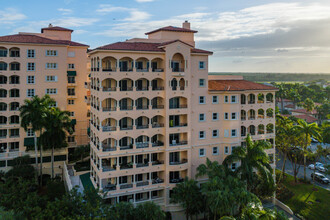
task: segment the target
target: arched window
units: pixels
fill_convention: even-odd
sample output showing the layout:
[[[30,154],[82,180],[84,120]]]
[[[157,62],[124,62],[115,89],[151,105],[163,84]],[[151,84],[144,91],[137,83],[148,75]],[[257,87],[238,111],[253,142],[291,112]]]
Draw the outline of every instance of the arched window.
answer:
[[[261,124],[259,125],[258,126],[258,134],[264,134],[265,131],[264,126],[265,125]]]
[[[3,62],[0,62],[0,71],[6,71],[7,69],[7,63]]]
[[[242,94],[241,95],[241,104],[246,104],[246,95]]]
[[[173,91],[177,90],[177,84],[178,84],[176,79],[174,77],[171,81],[171,86]]]
[[[7,84],[7,77],[3,75],[0,75],[0,84]]]
[[[259,93],[258,96],[258,103],[264,103],[264,94],[263,93]]]
[[[3,102],[0,102],[0,111],[6,111],[7,109],[7,104]]]
[[[241,137],[245,137],[246,135],[246,127],[245,126],[241,126]]]

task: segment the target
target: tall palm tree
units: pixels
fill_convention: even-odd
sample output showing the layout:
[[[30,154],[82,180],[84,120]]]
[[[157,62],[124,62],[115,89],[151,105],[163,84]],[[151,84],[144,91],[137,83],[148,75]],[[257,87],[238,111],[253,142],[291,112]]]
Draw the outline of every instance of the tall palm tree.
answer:
[[[72,133],[72,126],[68,111],[62,111],[58,108],[53,107],[47,110],[44,119],[44,125],[45,130],[42,134],[40,138],[41,144],[47,148],[51,148],[51,160],[52,174],[52,178],[54,178],[54,149],[57,148],[62,148],[67,147],[66,136],[66,132],[71,133]]]
[[[24,100],[24,104],[20,108],[21,126],[23,127],[26,132],[30,126],[34,134],[35,156],[36,169],[38,169],[38,156],[37,152],[38,148],[37,137],[37,132],[41,133],[42,131],[43,126],[44,122],[43,121],[44,115],[46,110],[49,105],[50,104],[54,102],[54,100],[52,99],[47,95],[41,98],[35,95],[32,99],[28,99]],[[40,169],[40,174],[42,177],[42,154],[41,145],[40,147],[40,160],[41,164]],[[36,172],[36,181],[38,177],[38,172]]]
[[[137,220],[147,220],[145,219],[152,220],[161,220],[165,219],[165,212],[161,209],[162,208],[153,202],[148,201],[148,202],[143,203],[138,205],[136,209],[135,210],[136,215],[135,218]]]
[[[274,181],[272,175],[272,169],[269,163],[269,158],[265,150],[266,149],[271,147],[270,143],[265,141],[259,141],[253,142],[251,137],[248,133],[246,140],[246,147],[237,147],[233,150],[232,154],[228,156],[224,159],[223,164],[227,167],[235,162],[240,162],[240,166],[236,169],[235,174],[237,174],[241,179],[247,183],[248,190],[250,191],[253,185],[255,173],[254,175],[255,169],[265,182],[270,185],[274,185]]]
[[[195,215],[199,213],[203,204],[201,199],[202,197],[198,185],[197,187],[197,183],[198,182],[193,179],[191,179],[185,178],[184,181],[176,185],[173,189],[173,193],[171,197],[171,202],[178,203],[182,206],[185,210],[186,219],[188,220],[190,215],[191,220],[193,215]]]
[[[306,180],[306,158],[307,148],[311,141],[310,140],[311,137],[313,137],[321,142],[322,138],[321,135],[321,131],[317,124],[316,123],[308,124],[306,121],[299,119],[297,125],[295,125],[295,129],[297,130],[298,134],[303,134],[305,138],[303,146],[304,160],[304,180]]]

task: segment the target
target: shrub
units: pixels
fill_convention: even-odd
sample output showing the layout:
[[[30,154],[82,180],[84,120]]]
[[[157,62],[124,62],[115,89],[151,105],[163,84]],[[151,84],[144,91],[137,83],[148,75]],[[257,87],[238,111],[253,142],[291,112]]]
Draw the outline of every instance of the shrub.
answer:
[[[295,194],[284,185],[282,184],[278,184],[277,187],[276,192],[276,196],[278,200],[282,201],[286,201],[293,197],[294,195]]]

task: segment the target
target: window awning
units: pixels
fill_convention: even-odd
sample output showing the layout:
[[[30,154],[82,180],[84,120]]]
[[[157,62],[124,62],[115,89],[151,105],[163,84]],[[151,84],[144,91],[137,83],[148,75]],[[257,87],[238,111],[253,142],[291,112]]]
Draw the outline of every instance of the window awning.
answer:
[[[76,125],[76,119],[72,119],[71,122],[72,125]]]
[[[76,74],[77,76],[76,71],[67,71],[67,76],[76,76]]]

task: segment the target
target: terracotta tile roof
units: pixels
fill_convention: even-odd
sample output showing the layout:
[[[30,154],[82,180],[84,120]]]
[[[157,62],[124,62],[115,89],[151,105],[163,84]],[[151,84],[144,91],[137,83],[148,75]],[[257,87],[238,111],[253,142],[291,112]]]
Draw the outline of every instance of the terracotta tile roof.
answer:
[[[191,47],[193,46],[179,40],[173,40],[175,41],[170,41],[162,43],[157,43],[137,42],[119,42],[98,47],[90,51],[97,50],[118,50],[137,51],[141,51],[160,52],[165,52],[165,51],[162,47],[166,46],[167,45],[178,41],[183,43]],[[212,54],[212,52],[204,50],[193,48],[191,50],[192,53],[203,53]]]
[[[311,114],[317,114],[317,110],[315,110],[315,109],[310,112],[306,112],[308,111],[305,109],[295,109],[290,111],[298,113]]]
[[[237,91],[256,90],[277,90],[277,88],[270,86],[265,85],[249,81],[243,80],[209,80],[208,86],[208,90],[211,91]]]
[[[88,45],[86,45],[79,43],[71,41],[63,40],[55,40],[39,36],[35,35],[23,34],[16,34],[14,35],[1,36],[0,38],[0,42],[16,43],[20,43],[43,44],[51,44],[60,45],[77,46],[81,46],[88,47]]]
[[[48,30],[63,31],[68,31],[73,32],[73,30],[57,26],[52,26],[54,27],[50,27],[42,28],[41,31],[42,34],[44,30]]]
[[[307,123],[312,123],[318,121],[318,119],[312,116],[308,115],[293,115],[294,117],[305,120]]]
[[[165,26],[167,27],[163,27],[149,32],[145,33],[147,35],[160,31],[169,31],[180,32],[184,32],[197,33],[197,31],[189,29],[177,27],[171,26]]]

